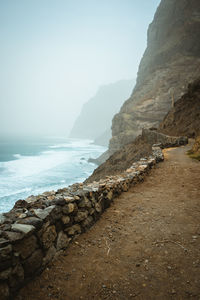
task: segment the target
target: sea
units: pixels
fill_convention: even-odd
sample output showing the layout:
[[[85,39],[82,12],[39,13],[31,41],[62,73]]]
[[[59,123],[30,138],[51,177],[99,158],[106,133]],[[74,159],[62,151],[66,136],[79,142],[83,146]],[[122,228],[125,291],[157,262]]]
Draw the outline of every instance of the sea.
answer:
[[[26,198],[31,195],[37,195],[47,191],[55,190],[66,187],[76,182],[82,182],[91,174],[97,166],[93,163],[88,162],[88,158],[96,158],[106,151],[106,148],[95,144],[90,140],[85,140],[62,137],[44,137],[46,138],[34,139],[0,139],[0,213],[9,211],[17,200]]]

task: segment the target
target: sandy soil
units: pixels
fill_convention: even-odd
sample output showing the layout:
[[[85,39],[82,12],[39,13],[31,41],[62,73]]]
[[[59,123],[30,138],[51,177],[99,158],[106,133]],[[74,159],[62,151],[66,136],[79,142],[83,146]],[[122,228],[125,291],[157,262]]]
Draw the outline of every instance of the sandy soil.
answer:
[[[78,237],[63,254],[56,259],[42,274],[20,291],[17,300],[41,300],[58,299],[62,300],[95,299],[124,300],[131,299],[160,300],[171,299],[200,299],[200,162],[191,159],[184,154],[189,148],[189,146],[165,150],[165,161],[152,170],[150,176],[146,177],[144,182],[132,188],[127,192],[122,194],[103,215],[101,219],[86,233]]]

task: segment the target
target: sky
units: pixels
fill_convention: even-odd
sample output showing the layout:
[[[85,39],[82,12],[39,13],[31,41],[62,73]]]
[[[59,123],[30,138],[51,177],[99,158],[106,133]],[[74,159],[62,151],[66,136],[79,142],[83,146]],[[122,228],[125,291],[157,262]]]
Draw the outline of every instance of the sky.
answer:
[[[153,17],[160,0],[17,0],[0,0],[0,135],[36,135],[67,136],[84,103],[94,96],[100,86],[124,79],[136,79],[138,66],[146,46],[148,24],[152,23]]]

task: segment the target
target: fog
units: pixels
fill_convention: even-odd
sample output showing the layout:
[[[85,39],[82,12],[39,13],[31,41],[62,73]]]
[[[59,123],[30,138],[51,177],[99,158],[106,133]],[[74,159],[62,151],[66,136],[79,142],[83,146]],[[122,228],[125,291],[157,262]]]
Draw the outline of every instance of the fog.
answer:
[[[83,103],[88,101],[96,92],[99,86],[120,80],[136,78],[138,65],[146,46],[146,34],[148,26],[160,1],[156,0],[19,0],[0,0],[0,117],[0,135],[30,135],[46,135],[59,136],[68,135],[76,118],[79,114]]]

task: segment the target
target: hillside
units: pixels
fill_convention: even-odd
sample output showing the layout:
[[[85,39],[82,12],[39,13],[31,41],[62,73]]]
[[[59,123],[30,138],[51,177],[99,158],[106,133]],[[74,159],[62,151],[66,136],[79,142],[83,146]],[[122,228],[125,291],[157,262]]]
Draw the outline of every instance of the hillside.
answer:
[[[112,124],[112,136],[109,147],[111,154],[122,146],[132,141],[140,133],[142,128],[154,127],[158,125],[171,107],[173,102],[180,98],[186,90],[189,82],[193,81],[199,77],[200,69],[200,0],[162,0],[156,12],[153,22],[149,25],[147,40],[147,47],[140,64],[138,74],[136,85],[131,96],[123,105],[119,113],[115,115]]]
[[[94,139],[96,143],[103,145],[108,145],[108,142],[111,136],[111,121],[114,115],[114,114],[118,112],[122,104],[130,95],[134,86],[134,80],[122,80],[111,84],[100,87],[95,96],[83,105],[81,112],[74,125],[69,136],[75,138],[79,138]]]
[[[175,135],[173,136],[181,135],[185,135],[189,137],[197,137],[200,133],[200,78],[191,84],[189,84],[187,92],[176,102],[174,106],[169,112],[161,123],[158,130],[166,134]]]

